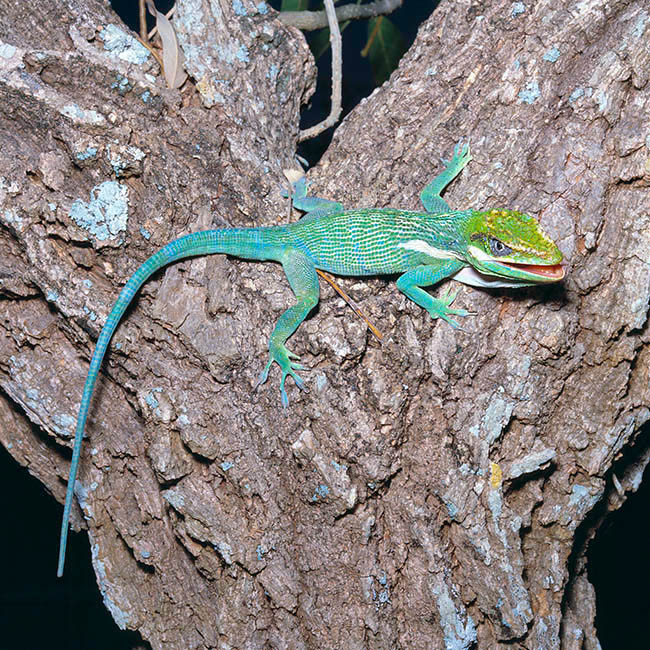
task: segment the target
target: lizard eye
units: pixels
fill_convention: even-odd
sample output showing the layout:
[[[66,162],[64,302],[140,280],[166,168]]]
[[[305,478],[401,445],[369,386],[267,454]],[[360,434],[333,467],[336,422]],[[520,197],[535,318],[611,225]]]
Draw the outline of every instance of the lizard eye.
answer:
[[[493,255],[498,256],[502,256],[507,255],[513,252],[513,249],[512,249],[499,240],[495,238],[490,238],[489,241],[490,249]]]

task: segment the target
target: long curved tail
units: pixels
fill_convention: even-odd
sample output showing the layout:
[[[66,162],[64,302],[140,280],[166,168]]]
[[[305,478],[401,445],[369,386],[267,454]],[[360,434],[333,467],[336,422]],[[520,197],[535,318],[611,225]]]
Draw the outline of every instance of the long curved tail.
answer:
[[[57,575],[61,577],[63,573],[70,515],[84,432],[90,402],[101,364],[111,338],[120,320],[136,293],[147,279],[158,270],[173,262],[187,257],[223,253],[251,259],[275,259],[274,250],[281,233],[274,228],[235,228],[231,229],[210,230],[189,234],[169,243],[145,261],[130,278],[122,290],[109,315],[97,341],[85,383],[77,420],[61,530]]]

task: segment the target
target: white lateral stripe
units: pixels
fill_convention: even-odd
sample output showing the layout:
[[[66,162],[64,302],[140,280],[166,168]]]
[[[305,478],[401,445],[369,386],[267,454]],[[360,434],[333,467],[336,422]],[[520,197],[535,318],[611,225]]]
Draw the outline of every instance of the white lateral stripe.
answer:
[[[480,261],[495,261],[494,257],[489,255],[480,249],[474,246],[469,246],[468,249],[469,253],[476,259]]]
[[[453,259],[459,257],[453,252],[440,249],[434,247],[422,240],[414,239],[398,244],[398,248],[402,248],[422,253],[437,259]]]

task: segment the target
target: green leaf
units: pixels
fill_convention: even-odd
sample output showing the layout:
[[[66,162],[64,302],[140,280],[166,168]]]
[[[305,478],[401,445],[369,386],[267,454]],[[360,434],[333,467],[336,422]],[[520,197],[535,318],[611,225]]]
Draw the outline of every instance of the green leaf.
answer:
[[[282,0],[280,11],[284,12],[287,11],[301,11],[309,9],[309,0]]]
[[[368,26],[368,41],[361,54],[368,57],[375,81],[379,86],[386,81],[399,62],[406,49],[404,39],[398,28],[384,16],[370,19]]]

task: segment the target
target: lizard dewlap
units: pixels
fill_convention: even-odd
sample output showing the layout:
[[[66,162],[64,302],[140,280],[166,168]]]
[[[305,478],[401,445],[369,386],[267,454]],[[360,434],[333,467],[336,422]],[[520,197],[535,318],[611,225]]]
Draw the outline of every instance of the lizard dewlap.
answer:
[[[444,170],[419,194],[425,211],[407,211],[389,208],[346,210],[340,203],[308,196],[304,178],[294,184],[293,206],[306,213],[299,221],[284,226],[211,230],[186,235],[168,244],[145,261],[124,286],[103,327],[94,350],[84,388],[77,421],[61,530],[58,575],[63,573],[68,527],[83,436],[91,398],[101,364],[111,338],[124,312],[143,283],[159,269],[182,258],[220,253],[253,260],[271,260],[281,263],[297,301],[279,317],[268,342],[269,358],[259,382],[265,382],[272,364],[277,363],[281,371],[280,387],[282,404],[287,407],[286,378],[291,376],[299,388],[303,387],[296,355],[286,348],[286,342],[319,301],[318,270],[349,276],[399,274],[397,288],[436,319],[440,318],[453,327],[460,327],[454,317],[467,317],[470,312],[450,307],[457,293],[447,292],[437,298],[422,289],[448,278],[471,285],[485,287],[517,287],[556,282],[564,277],[561,252],[531,216],[512,210],[471,210],[453,211],[441,197],[441,192],[471,160],[468,146],[459,143]]]

